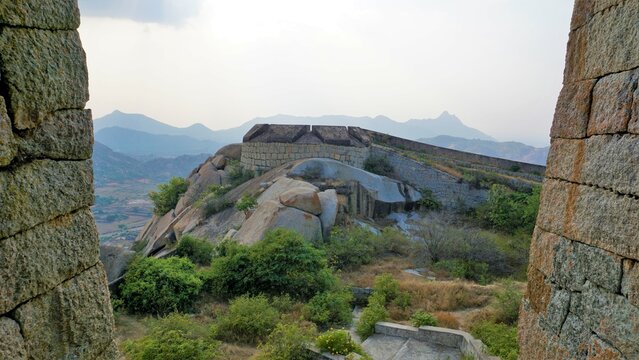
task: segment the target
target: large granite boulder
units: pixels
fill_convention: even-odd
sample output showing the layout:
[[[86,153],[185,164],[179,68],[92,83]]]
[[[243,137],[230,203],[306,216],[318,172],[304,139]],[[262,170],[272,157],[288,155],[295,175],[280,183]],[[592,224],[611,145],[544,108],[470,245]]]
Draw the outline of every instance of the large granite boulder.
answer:
[[[329,236],[332,229],[335,225],[339,208],[339,203],[337,193],[335,189],[329,189],[318,194],[319,199],[321,204],[321,211],[320,218],[322,226],[322,231],[325,240]]]
[[[215,155],[221,155],[231,160],[235,160],[239,161],[241,158],[242,148],[242,144],[230,144],[223,147],[217,151]]]
[[[100,260],[104,266],[108,281],[110,283],[122,276],[126,270],[129,263],[134,258],[136,253],[134,251],[127,249],[120,245],[112,245],[102,244],[100,247]]]
[[[412,209],[421,198],[421,194],[413,187],[396,180],[370,173],[364,170],[350,166],[338,161],[324,158],[320,159],[309,159],[299,162],[290,170],[288,176],[296,178],[304,178],[309,173],[313,173],[316,178],[334,188],[347,187],[350,194],[349,206],[353,215],[371,218],[382,218],[393,212],[400,212]]]
[[[316,215],[321,215],[322,209],[320,199],[316,191],[308,188],[293,188],[286,191],[280,195],[280,201],[283,205],[294,208]]]
[[[322,230],[321,223],[318,217],[300,210],[282,205],[279,201],[268,200],[259,206],[251,216],[245,221],[240,229],[234,237],[238,242],[246,244],[251,244],[263,239],[265,233],[270,230],[281,227],[291,229],[297,231],[307,240],[313,242],[317,242],[322,240]]]

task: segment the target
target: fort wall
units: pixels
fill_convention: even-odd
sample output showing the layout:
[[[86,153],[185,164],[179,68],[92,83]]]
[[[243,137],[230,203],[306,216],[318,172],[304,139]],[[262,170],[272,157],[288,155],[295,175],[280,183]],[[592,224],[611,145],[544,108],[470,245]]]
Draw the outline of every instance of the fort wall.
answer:
[[[118,355],[113,339],[113,318],[105,274],[98,257],[98,234],[89,208],[93,203],[93,176],[91,159],[93,140],[91,111],[84,109],[88,98],[88,78],[85,57],[77,30],[80,23],[80,16],[76,0],[25,0],[0,2],[0,359],[114,359]]]

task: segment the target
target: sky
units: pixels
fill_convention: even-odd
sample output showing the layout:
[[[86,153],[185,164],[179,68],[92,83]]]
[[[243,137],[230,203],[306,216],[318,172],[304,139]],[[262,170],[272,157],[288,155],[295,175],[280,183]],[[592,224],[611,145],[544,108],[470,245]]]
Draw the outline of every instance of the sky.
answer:
[[[80,30],[89,68],[91,100],[88,104],[96,119],[115,110],[144,114],[171,125],[183,127],[199,122],[213,129],[235,127],[254,118],[282,114],[309,116],[332,115],[370,116],[385,115],[397,121],[438,117],[445,110],[456,115],[466,124],[501,140],[515,140],[538,146],[546,146],[555,105],[561,85],[573,0],[268,0],[80,0],[82,23]]]

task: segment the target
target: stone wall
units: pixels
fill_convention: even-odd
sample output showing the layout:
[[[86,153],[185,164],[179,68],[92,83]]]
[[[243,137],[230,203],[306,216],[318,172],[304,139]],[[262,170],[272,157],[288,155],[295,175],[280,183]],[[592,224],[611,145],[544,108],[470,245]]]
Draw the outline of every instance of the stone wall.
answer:
[[[496,169],[509,170],[515,166],[519,168],[522,173],[538,174],[543,175],[545,170],[544,166],[498,158],[456,150],[440,147],[389,135],[370,130],[358,128],[349,128],[350,133],[356,133],[365,134],[371,142],[396,148],[418,152],[425,155],[436,158],[443,158],[461,163],[472,164],[475,166],[490,168],[492,172]]]
[[[88,79],[85,58],[77,29],[80,23],[80,14],[75,0],[0,1],[0,359],[111,359],[117,356],[113,338],[113,319],[105,274],[98,257],[98,234],[89,208],[93,202],[93,178],[91,158],[93,141],[91,112],[83,109],[88,99]]]
[[[284,143],[266,143],[250,142],[242,144],[242,150],[241,163],[245,168],[256,171],[262,172],[295,160],[310,158],[328,158],[336,160],[358,168],[363,168],[364,162],[369,157],[369,149],[365,147],[354,147],[326,144],[306,144]]]
[[[371,155],[387,158],[395,170],[395,176],[400,180],[410,184],[419,189],[426,188],[432,190],[434,195],[442,204],[446,208],[453,208],[463,203],[465,206],[474,207],[486,201],[488,196],[488,191],[484,189],[475,189],[465,182],[461,182],[460,179],[444,172],[403,156],[392,149],[375,145],[371,145]]]
[[[560,94],[551,131],[552,142],[542,194],[540,211],[532,241],[527,294],[521,307],[519,329],[520,355],[522,359],[639,359],[639,89],[639,0],[577,0],[574,8],[564,76],[564,86]]]

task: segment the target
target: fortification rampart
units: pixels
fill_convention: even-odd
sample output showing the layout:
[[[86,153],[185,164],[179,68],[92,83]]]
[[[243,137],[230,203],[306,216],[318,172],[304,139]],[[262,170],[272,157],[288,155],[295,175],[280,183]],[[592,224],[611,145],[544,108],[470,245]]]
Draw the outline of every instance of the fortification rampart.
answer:
[[[319,126],[295,125],[272,125],[263,124],[257,125],[246,134],[242,147],[241,163],[246,169],[262,172],[295,160],[310,158],[330,158],[358,168],[363,168],[364,162],[369,156],[368,143],[364,143],[349,135],[346,127]]]
[[[520,312],[519,337],[521,359],[638,359],[639,352],[639,166],[639,0],[577,0],[574,7],[563,87],[558,100],[551,134],[552,142],[536,228],[532,241],[527,294]]]
[[[7,0],[0,2],[0,359],[115,359],[117,354],[113,339],[113,319],[105,274],[98,257],[98,234],[89,208],[93,202],[93,178],[91,158],[93,139],[91,112],[84,109],[88,96],[87,67],[77,28],[81,22],[76,0],[33,0],[13,1]]]

